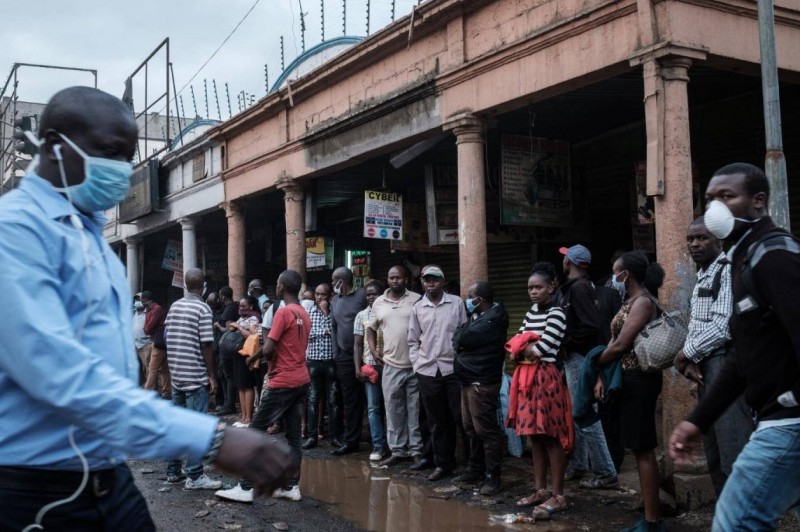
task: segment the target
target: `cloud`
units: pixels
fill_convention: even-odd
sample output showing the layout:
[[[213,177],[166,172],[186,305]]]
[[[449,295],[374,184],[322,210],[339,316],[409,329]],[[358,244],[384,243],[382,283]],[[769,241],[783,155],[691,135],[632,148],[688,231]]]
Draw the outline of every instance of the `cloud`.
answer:
[[[165,37],[170,36],[170,56],[179,90],[208,58],[252,6],[255,0],[141,0],[137,2],[102,0],[32,0],[12,9],[10,0],[1,0],[6,6],[3,10],[3,45],[0,49],[0,83],[4,82],[15,61],[94,69],[98,70],[98,87],[121,97],[126,78]],[[229,84],[234,115],[237,111],[235,94],[244,91],[259,98],[265,95],[264,65],[268,63],[271,84],[280,74],[280,35],[284,36],[287,66],[301,50],[300,3],[306,14],[306,49],[321,41],[320,0],[262,0],[216,56],[192,83],[199,113],[206,116],[203,80],[208,80],[210,117],[217,118],[211,80],[217,81],[223,118],[227,118],[227,103],[224,97],[224,83]],[[20,100],[43,102],[62,88],[77,84],[91,85],[94,79],[89,73],[23,68],[18,73]],[[366,31],[366,0],[347,0],[347,34],[364,35]],[[325,35],[329,38],[342,34],[342,0],[323,0],[325,12]],[[148,91],[150,98],[165,91],[165,57],[160,55],[148,67]],[[390,22],[390,0],[372,0],[370,14],[372,33]],[[137,111],[143,106],[144,71],[135,78]],[[396,0],[396,18],[409,13],[416,0]],[[189,88],[183,94],[185,114],[194,115]]]

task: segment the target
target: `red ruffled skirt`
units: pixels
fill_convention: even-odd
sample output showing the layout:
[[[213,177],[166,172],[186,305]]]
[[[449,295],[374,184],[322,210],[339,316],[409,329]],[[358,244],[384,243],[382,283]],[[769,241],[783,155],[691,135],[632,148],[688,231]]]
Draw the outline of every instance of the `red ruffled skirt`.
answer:
[[[558,439],[567,454],[572,451],[574,442],[574,430],[571,400],[563,375],[553,363],[538,361],[532,364],[519,363],[514,373],[509,394],[509,414],[505,425],[510,428],[515,428],[517,435],[524,436],[546,435]]]

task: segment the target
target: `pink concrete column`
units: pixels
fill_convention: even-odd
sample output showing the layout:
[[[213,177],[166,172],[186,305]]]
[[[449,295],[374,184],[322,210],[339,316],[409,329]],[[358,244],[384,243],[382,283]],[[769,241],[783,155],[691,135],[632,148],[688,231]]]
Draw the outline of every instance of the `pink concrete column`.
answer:
[[[287,260],[287,268],[299,272],[304,280],[306,275],[305,215],[304,191],[301,183],[290,178],[280,179],[277,185],[279,189],[283,191],[285,203],[286,242]]]
[[[236,201],[231,201],[223,204],[226,214],[228,226],[228,283],[232,290],[234,299],[238,301],[238,299],[246,295],[246,282],[245,278],[246,260],[246,234],[245,221],[242,204]]]
[[[458,233],[459,237],[460,285],[461,295],[466,296],[471,285],[478,281],[488,280],[488,265],[486,231],[485,172],[484,149],[484,122],[469,113],[455,116],[443,126],[445,130],[451,130],[456,137],[458,164]]]
[[[692,63],[690,58],[672,56],[659,60],[658,74],[663,84],[664,110],[662,121],[664,165],[663,176],[663,195],[655,197],[657,259],[666,272],[665,282],[659,293],[659,300],[667,310],[682,310],[688,319],[688,305],[694,280],[695,270],[688,253],[685,237],[688,226],[693,218],[690,125],[687,85],[689,80],[688,71]],[[672,476],[677,501],[681,506],[693,508],[713,501],[714,493],[703,457],[690,466],[677,466],[667,457],[663,476]],[[696,387],[675,371],[669,369],[663,373],[662,405],[662,425],[664,450],[674,427],[687,416],[696,404]]]
[[[692,283],[695,271],[690,259],[685,240],[687,228],[693,217],[691,155],[688,92],[688,70],[692,63],[691,58],[673,57],[661,60],[660,76],[663,80],[665,109],[664,118],[664,194],[655,198],[657,259],[666,271],[665,284],[659,292],[661,302],[667,307],[686,311],[691,294]]]

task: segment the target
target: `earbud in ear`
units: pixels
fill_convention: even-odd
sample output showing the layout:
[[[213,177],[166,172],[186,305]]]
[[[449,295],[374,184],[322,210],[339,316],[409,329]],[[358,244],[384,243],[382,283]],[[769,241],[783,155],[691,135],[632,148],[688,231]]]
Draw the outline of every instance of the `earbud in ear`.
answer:
[[[55,156],[58,161],[63,161],[63,158],[61,152],[61,145],[59,144],[55,144],[54,146],[53,144],[53,149]]]

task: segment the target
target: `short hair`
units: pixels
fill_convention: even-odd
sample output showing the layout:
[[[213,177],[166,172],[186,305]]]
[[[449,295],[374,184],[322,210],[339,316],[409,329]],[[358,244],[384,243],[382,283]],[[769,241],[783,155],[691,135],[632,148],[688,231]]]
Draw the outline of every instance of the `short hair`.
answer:
[[[644,252],[636,250],[624,254],[619,260],[622,262],[623,269],[629,273],[639,284],[644,286],[650,293],[655,293],[662,286],[665,275],[663,268],[657,263],[651,263]]]
[[[258,299],[253,296],[244,296],[242,299],[247,301],[250,306],[252,310],[260,311]]]
[[[474,294],[479,297],[480,297],[489,302],[492,303],[494,302],[494,292],[493,288],[489,282],[483,281],[478,281],[474,286]]]
[[[716,171],[712,176],[729,175],[734,175],[736,174],[743,175],[747,192],[751,197],[761,192],[765,193],[768,198],[770,194],[770,187],[769,182],[764,172],[757,166],[747,163],[733,163],[725,166]]]
[[[705,226],[705,222],[704,215],[701,215],[696,218],[689,224],[689,228],[700,225]]]
[[[557,278],[557,273],[555,268],[552,263],[546,262],[539,262],[534,265],[530,273],[530,276],[537,275],[545,279],[549,283],[554,282]]]
[[[219,295],[227,299],[233,299],[233,293],[231,287],[227,286],[224,286],[219,289]]]
[[[339,278],[345,281],[348,285],[352,285],[353,281],[353,273],[349,268],[345,267],[340,267],[335,269],[331,277]],[[286,271],[291,271],[290,269]]]
[[[327,290],[328,294],[332,294],[332,288],[330,284],[328,283],[321,283],[318,285],[312,290],[310,288],[305,290],[307,291],[311,290],[314,295],[316,291],[316,289],[323,287]]]
[[[383,286],[381,282],[377,280],[373,280],[369,282],[365,285],[365,290],[371,288],[376,288],[379,294],[383,292],[384,290]]]
[[[299,294],[302,284],[302,277],[296,270],[286,270],[279,275],[279,281],[290,294]]]
[[[154,296],[152,292],[148,290],[144,290],[146,291],[142,291],[140,295],[140,299],[146,299],[151,301],[155,301]]]
[[[49,130],[53,130],[66,134],[85,131],[89,129],[99,120],[112,117],[116,114],[122,119],[129,121],[132,128],[136,130],[136,124],[133,118],[133,110],[115,96],[94,88],[86,86],[73,86],[57,92],[48,102],[40,117],[38,136],[43,139]]]
[[[387,279],[391,269],[398,269],[401,273],[405,275],[405,277],[410,277],[410,272],[408,268],[404,265],[402,264],[396,264],[392,266],[391,266],[387,272]]]

